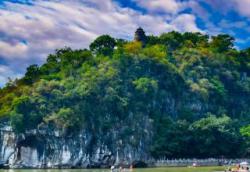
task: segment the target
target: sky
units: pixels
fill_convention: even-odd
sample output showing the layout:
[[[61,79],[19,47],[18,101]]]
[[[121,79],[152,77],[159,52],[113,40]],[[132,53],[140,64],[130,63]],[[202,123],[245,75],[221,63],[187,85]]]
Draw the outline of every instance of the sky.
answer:
[[[250,46],[250,0],[0,0],[0,87],[4,86],[9,78],[19,78],[23,76],[27,67],[32,64],[41,64],[45,62],[47,55],[54,52],[57,48],[70,47],[73,49],[79,49],[88,48],[88,45],[98,36],[104,34],[109,34],[116,38],[121,38],[131,40],[135,31],[139,26],[143,28],[148,35],[153,34],[158,35],[162,33],[175,30],[181,32],[200,32],[205,34],[214,35],[226,33],[236,38],[235,47],[239,49],[244,49]]]

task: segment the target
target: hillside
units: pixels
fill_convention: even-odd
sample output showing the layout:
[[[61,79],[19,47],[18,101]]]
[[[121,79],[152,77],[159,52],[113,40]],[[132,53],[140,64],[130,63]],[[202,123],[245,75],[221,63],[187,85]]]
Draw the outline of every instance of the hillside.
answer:
[[[60,49],[48,56],[46,63],[40,66],[31,64],[24,77],[7,83],[5,87],[0,90],[0,114],[2,125],[10,125],[17,136],[24,134],[28,138],[21,143],[21,147],[27,145],[35,148],[34,143],[55,142],[50,132],[59,131],[61,137],[71,141],[76,139],[88,142],[84,153],[91,159],[92,155],[96,150],[97,145],[103,145],[114,161],[117,151],[123,159],[142,160],[152,157],[157,159],[162,157],[173,158],[179,158],[194,157],[198,158],[215,157],[248,157],[250,153],[249,141],[250,129],[250,49],[238,50],[234,48],[234,38],[228,35],[219,35],[210,37],[199,33],[182,33],[174,32],[164,33],[159,36],[146,36],[140,28],[135,37],[136,41],[128,41],[120,39],[115,39],[107,35],[100,36],[90,45],[90,49],[74,50],[67,48]],[[48,137],[42,139],[35,134],[36,139],[30,133],[35,130],[47,132]],[[46,149],[41,145],[37,150],[39,155]],[[78,137],[80,133],[87,136]]]

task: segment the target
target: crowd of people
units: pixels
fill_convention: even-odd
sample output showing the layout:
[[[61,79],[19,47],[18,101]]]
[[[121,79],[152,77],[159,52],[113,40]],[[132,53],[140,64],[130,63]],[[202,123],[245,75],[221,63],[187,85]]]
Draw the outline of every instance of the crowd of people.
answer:
[[[131,166],[129,168],[125,168],[121,166],[117,167],[115,166],[111,166],[111,172],[132,172],[133,170],[133,165],[129,165]]]
[[[246,163],[243,163],[239,164],[234,167],[232,167],[225,171],[228,172],[226,171],[235,172],[249,172],[249,168],[248,163],[244,162]]]

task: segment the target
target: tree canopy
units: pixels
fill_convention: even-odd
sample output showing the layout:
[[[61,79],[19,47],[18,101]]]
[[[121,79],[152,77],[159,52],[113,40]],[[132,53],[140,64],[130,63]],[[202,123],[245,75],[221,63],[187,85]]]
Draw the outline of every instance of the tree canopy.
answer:
[[[132,146],[138,145],[143,138],[151,138],[150,147],[150,152],[155,158],[166,157],[219,157],[223,156],[230,157],[246,157],[250,155],[250,133],[249,129],[250,117],[250,50],[238,50],[234,48],[234,38],[228,35],[219,35],[211,37],[200,33],[181,33],[173,31],[156,36],[152,35],[146,36],[145,40],[128,41],[113,38],[108,35],[102,35],[92,42],[89,49],[74,50],[67,47],[56,50],[54,54],[49,55],[46,62],[42,66],[34,65],[28,67],[24,77],[10,82],[0,89],[0,113],[1,121],[8,121],[16,133],[23,133],[31,129],[36,129],[44,125],[60,129],[67,135],[86,130],[100,136],[109,132],[119,130],[121,140],[128,143]]]
[[[92,43],[90,45],[90,50],[95,53],[98,54],[109,55],[113,52],[114,46],[115,48],[116,43],[115,39],[111,37],[108,35],[103,35],[96,38],[96,40]]]

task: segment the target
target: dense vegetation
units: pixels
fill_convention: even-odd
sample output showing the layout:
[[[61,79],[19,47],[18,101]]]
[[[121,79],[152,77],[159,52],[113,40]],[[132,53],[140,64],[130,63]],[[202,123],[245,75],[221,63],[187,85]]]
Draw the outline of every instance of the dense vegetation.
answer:
[[[90,49],[74,50],[67,48],[56,50],[55,54],[49,55],[46,63],[41,66],[31,64],[23,78],[8,82],[5,87],[0,90],[0,116],[3,121],[9,121],[16,133],[22,133],[28,130],[38,128],[44,124],[54,126],[60,129],[67,135],[73,134],[84,128],[97,133],[106,133],[118,126],[123,128],[123,138],[134,135],[134,139],[130,140],[130,144],[138,144],[140,138],[145,134],[152,133],[151,154],[156,158],[164,156],[169,157],[245,157],[250,155],[250,49],[240,50],[233,49],[234,39],[228,35],[219,35],[211,37],[198,33],[180,33],[172,31],[158,36],[144,36],[143,41],[128,41],[120,39],[115,39],[107,35],[100,36],[90,45]],[[149,130],[140,131],[136,128],[143,125]],[[145,121],[150,121],[147,125]]]

